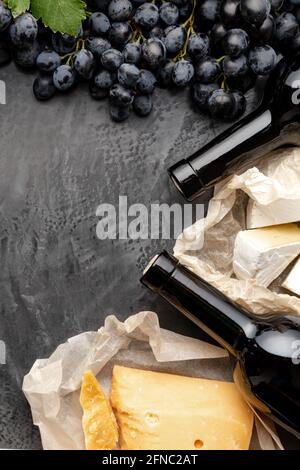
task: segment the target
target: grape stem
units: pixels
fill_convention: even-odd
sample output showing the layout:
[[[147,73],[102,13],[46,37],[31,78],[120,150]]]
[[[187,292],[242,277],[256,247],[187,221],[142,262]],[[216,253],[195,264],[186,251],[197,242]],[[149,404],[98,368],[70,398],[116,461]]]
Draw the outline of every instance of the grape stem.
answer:
[[[173,60],[175,62],[184,59],[187,54],[187,50],[190,37],[195,31],[194,30],[195,15],[196,1],[198,0],[193,0],[193,6],[191,14],[189,18],[182,25],[182,26],[186,31],[186,38],[185,43],[183,48],[179,53]]]

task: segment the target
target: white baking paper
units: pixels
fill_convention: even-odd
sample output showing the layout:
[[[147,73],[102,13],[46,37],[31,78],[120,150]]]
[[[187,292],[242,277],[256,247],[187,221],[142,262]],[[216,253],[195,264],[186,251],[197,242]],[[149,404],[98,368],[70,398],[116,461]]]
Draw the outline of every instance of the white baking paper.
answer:
[[[118,364],[128,366],[192,376],[231,381],[232,377],[231,365],[226,351],[220,348],[199,340],[183,336],[160,328],[157,315],[153,312],[142,312],[128,318],[123,324],[114,316],[108,316],[103,327],[94,332],[86,332],[71,338],[65,343],[60,345],[48,359],[38,359],[28,374],[24,377],[23,390],[30,405],[34,424],[39,427],[44,449],[51,450],[71,449],[76,450],[84,449],[84,439],[81,422],[82,412],[79,402],[79,395],[83,373],[88,369],[92,370],[99,380],[105,391],[109,391],[113,365]],[[275,449],[282,448],[278,437],[270,423],[256,419],[256,430],[253,437],[252,448],[267,449]]]
[[[178,237],[174,249],[174,254],[180,262],[246,309],[256,314],[277,313],[300,315],[300,298],[286,293],[281,287],[281,283],[286,276],[287,271],[268,288],[260,286],[256,280],[238,280],[234,277],[232,264],[234,244],[237,233],[246,228],[246,209],[250,198],[257,203],[265,206],[280,200],[294,200],[299,199],[300,189],[300,147],[292,147],[276,150],[262,158],[256,167],[247,169],[244,173],[230,177],[216,186],[214,196],[210,201],[206,218],[197,221],[193,226],[189,227]]]

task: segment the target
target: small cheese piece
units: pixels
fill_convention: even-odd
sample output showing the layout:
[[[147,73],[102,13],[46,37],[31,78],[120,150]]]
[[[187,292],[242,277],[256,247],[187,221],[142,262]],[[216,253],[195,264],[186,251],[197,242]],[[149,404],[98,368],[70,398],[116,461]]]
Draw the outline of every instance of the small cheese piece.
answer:
[[[115,448],[118,441],[118,427],[110,404],[95,377],[91,371],[86,371],[84,374],[82,384],[80,398],[80,402],[83,409],[83,415],[82,422],[85,438],[86,450],[112,450]]]
[[[247,228],[250,229],[289,223],[294,222],[300,222],[300,199],[296,199],[292,200],[288,199],[280,199],[268,205],[261,205],[256,202],[257,201],[249,200],[247,211]]]
[[[282,285],[282,287],[299,296],[300,296],[300,259],[299,259],[287,277]]]
[[[111,401],[119,424],[121,449],[126,450],[248,450],[252,433],[253,419],[253,413],[243,400],[234,383],[209,380],[115,366],[113,372],[113,377],[111,395]]]
[[[300,225],[296,224],[287,224],[270,227],[242,231],[238,233],[235,242],[233,262],[233,269],[238,279],[256,279],[260,285],[267,287],[277,278],[300,253]]]

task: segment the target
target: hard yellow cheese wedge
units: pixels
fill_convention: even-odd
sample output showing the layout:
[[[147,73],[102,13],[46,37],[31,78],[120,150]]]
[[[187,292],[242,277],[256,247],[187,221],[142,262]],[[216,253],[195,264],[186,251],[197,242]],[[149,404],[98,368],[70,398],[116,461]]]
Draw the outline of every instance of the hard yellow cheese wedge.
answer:
[[[82,384],[80,398],[80,402],[83,409],[83,416],[82,421],[85,438],[86,450],[111,450],[115,448],[118,441],[118,429],[115,417],[109,402],[105,396],[99,384],[91,371],[86,371],[84,374]]]
[[[253,424],[253,414],[238,392],[236,386],[232,383],[179,376],[170,374],[139,370],[118,366],[114,366],[111,396],[111,401],[120,429],[120,444],[122,449],[133,450],[193,450],[197,449],[210,450],[245,450],[249,448]]]

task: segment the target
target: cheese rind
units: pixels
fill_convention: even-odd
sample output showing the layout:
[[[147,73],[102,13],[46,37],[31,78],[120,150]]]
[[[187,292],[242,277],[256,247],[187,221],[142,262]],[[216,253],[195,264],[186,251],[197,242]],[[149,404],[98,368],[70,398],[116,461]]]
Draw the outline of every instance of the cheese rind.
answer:
[[[119,366],[114,366],[111,395],[111,401],[120,429],[120,445],[123,450],[216,450],[248,449],[252,433],[253,419],[252,412],[239,393],[234,383],[186,377],[163,373],[133,369]]]
[[[80,398],[80,402],[83,409],[83,415],[82,422],[85,438],[86,450],[112,450],[115,448],[118,441],[118,429],[115,417],[110,404],[95,377],[91,371],[86,371],[84,374],[82,384]]]
[[[299,259],[281,286],[293,293],[299,296],[300,296],[300,259]]]
[[[238,232],[235,242],[233,261],[233,266],[234,272],[238,279],[256,279],[260,285],[267,287],[277,278],[300,253],[300,224],[287,224],[282,225]]]
[[[296,222],[300,222],[300,199],[280,199],[268,205],[261,205],[251,199],[250,198],[247,209],[247,229],[257,228]]]

